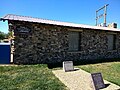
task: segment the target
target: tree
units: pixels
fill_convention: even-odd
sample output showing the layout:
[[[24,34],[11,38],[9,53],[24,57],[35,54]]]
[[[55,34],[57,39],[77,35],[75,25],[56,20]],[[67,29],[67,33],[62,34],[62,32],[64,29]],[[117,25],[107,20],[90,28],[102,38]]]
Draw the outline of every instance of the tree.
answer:
[[[7,33],[1,32],[0,30],[0,40],[11,38],[13,37],[13,33],[10,31]]]
[[[6,38],[6,34],[5,33],[0,31],[0,40],[2,40]]]

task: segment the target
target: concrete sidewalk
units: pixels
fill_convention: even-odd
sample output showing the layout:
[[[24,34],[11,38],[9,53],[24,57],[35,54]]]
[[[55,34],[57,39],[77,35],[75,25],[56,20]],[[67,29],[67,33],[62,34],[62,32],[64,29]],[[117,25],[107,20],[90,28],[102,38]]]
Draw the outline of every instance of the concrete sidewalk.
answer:
[[[59,77],[59,80],[63,82],[70,90],[95,90],[94,86],[92,81],[91,74],[83,70],[79,69],[79,70],[69,72],[65,72],[62,70],[53,70],[53,72],[58,79]],[[99,90],[120,90],[120,87],[116,85],[105,80],[104,79],[104,83],[108,85],[106,88],[102,89]]]

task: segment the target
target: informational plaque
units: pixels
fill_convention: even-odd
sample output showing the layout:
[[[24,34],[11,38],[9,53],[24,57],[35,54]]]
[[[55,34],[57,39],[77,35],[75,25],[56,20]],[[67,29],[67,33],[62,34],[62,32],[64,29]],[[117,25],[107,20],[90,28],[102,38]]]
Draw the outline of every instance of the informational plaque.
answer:
[[[28,27],[18,26],[17,28],[16,26],[15,35],[16,35],[22,38],[25,38],[29,36],[27,35],[29,35],[31,31]]]
[[[18,27],[16,28],[16,32],[18,32],[22,34],[27,34],[31,31],[30,30],[29,28],[20,26],[21,27]]]
[[[95,88],[97,90],[104,88],[105,88],[105,86],[101,73],[93,73],[91,74]]]
[[[64,61],[63,64],[63,69],[65,72],[69,71],[73,71],[74,70],[73,63],[72,61]]]

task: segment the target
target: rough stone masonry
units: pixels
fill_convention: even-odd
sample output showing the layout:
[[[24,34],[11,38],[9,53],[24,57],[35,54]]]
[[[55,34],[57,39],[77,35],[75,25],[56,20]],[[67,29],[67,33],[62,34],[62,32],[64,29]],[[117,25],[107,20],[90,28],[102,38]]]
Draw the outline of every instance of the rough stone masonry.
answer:
[[[79,61],[77,62],[84,60],[92,60],[108,58],[120,58],[120,32],[115,32],[103,30],[97,30],[81,28],[78,28],[63,26],[54,25],[37,23],[31,22],[19,21],[15,21],[9,20],[8,24],[9,23],[11,23],[13,25],[8,28],[12,31],[14,31],[14,37],[15,35],[14,42],[14,49],[15,47],[14,56],[14,63],[19,64],[26,64],[45,63],[60,63],[66,60]],[[80,49],[81,50],[72,52],[73,51],[69,51],[69,37],[68,39],[69,32],[80,32]],[[116,43],[116,49],[112,50],[108,50],[108,40],[107,35],[110,34],[115,34],[116,36],[116,40],[115,45]]]

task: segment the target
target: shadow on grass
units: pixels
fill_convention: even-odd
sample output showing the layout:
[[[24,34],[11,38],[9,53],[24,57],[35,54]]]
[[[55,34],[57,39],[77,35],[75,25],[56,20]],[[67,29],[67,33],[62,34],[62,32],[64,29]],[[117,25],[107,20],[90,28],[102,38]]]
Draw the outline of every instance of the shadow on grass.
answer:
[[[117,62],[115,61],[120,62],[120,58],[115,58],[117,59],[103,59],[89,60],[75,60],[77,61],[70,60],[68,61],[73,61],[73,63],[75,66],[80,65],[94,64],[108,62]],[[59,62],[55,63],[47,63],[49,69],[60,67],[62,67],[62,62]],[[67,60],[66,59],[66,61],[67,61]]]
[[[62,63],[63,61],[73,61],[74,66],[77,66],[77,65],[88,65],[88,64],[97,64],[97,63],[104,63],[104,62],[116,62],[117,61],[117,62],[120,62],[120,58],[114,58],[114,59],[94,59],[93,61],[92,59],[85,59],[85,60],[83,59],[83,60],[64,60],[60,62],[56,62],[56,63],[48,63],[47,61],[46,63],[42,63],[42,64],[45,64],[46,65],[47,64],[47,66],[49,69],[52,69],[52,68],[58,68],[58,67],[62,67]],[[37,64],[39,65],[39,63],[35,63],[33,62],[32,64],[30,61],[29,63],[25,63],[24,64],[22,63],[22,64],[21,63],[13,63],[18,65],[36,65]],[[40,64],[41,64],[41,63]]]

